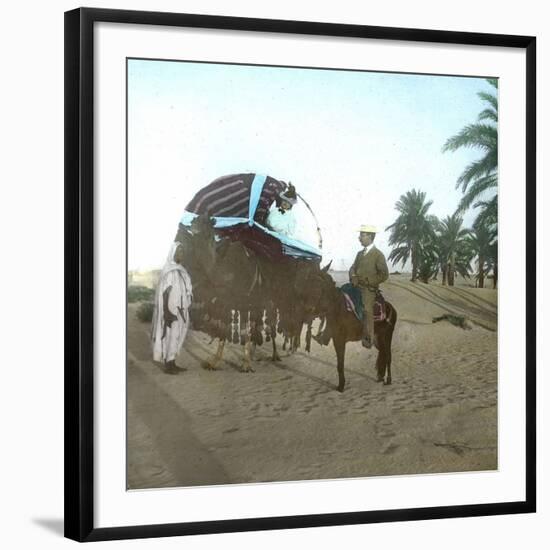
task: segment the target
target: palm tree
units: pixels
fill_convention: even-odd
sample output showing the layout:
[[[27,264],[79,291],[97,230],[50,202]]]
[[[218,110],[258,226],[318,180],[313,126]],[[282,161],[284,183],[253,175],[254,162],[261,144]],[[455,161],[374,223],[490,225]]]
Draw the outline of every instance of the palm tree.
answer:
[[[498,240],[497,236],[498,210],[498,205],[497,196],[495,195],[490,201],[480,201],[474,206],[483,208],[473,224],[476,226],[483,225],[493,232],[495,236],[494,241],[490,249],[488,261],[492,270],[493,284],[493,288],[497,289],[498,273]]]
[[[445,285],[454,286],[454,282],[455,274],[458,273],[465,277],[469,277],[469,266],[471,258],[467,246],[467,237],[469,233],[468,229],[462,227],[463,219],[457,211],[452,216],[448,216],[439,222],[436,230],[439,255],[442,273],[442,284]]]
[[[419,280],[424,283],[428,284],[430,280],[436,278],[439,271],[440,259],[436,240],[433,238],[427,238],[425,242],[421,243],[419,249],[420,249],[417,274]]]
[[[458,179],[456,187],[462,189],[463,195],[458,208],[462,213],[487,191],[496,190],[498,183],[498,99],[496,93],[479,92],[478,95],[488,106],[479,114],[477,122],[466,126],[454,136],[448,139],[443,148],[443,152],[456,150],[463,147],[469,147],[479,149],[483,152],[483,156],[466,167]],[[487,82],[496,89],[498,89],[498,80],[488,78]]]
[[[395,263],[401,261],[403,266],[410,258],[412,265],[412,282],[416,281],[420,262],[422,257],[422,248],[433,235],[434,230],[427,214],[433,201],[426,201],[426,193],[413,189],[400,197],[395,207],[399,214],[395,222],[385,229],[391,230],[389,242],[390,246],[394,246],[389,256],[390,262]]]
[[[496,259],[496,240],[497,236],[496,227],[487,224],[479,223],[475,223],[468,237],[468,243],[471,251],[477,258],[477,286],[484,289],[484,282],[485,276],[489,273],[490,269],[496,267],[493,263]]]
[[[478,201],[473,207],[481,207],[482,209],[480,213],[476,219],[474,223],[488,224],[496,229],[497,224],[498,220],[498,206],[497,195],[496,195],[487,201]]]
[[[498,277],[498,240],[496,238],[491,246],[490,251],[489,262],[492,267],[493,289],[497,289]]]

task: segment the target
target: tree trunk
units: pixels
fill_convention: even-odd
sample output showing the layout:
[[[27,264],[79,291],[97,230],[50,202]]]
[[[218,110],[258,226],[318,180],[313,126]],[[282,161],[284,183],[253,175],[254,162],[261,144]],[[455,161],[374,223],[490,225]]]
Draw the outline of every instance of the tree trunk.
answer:
[[[495,263],[493,269],[493,289],[495,289],[497,288],[498,270],[498,266],[496,262]]]
[[[447,266],[446,264],[442,266],[442,285],[445,286],[447,285]]]
[[[455,274],[455,254],[456,253],[452,252],[449,260],[448,273],[448,278],[449,286],[454,286]]]
[[[411,252],[412,268],[412,276],[411,280],[412,282],[416,282],[417,274],[417,262],[416,251],[416,247],[413,245]]]
[[[480,255],[478,259],[478,287],[480,288],[484,288],[484,266],[485,262],[484,257]]]
[[[448,281],[448,285],[450,286],[454,286],[454,278],[455,272],[454,274],[454,269],[450,263],[449,266],[447,268],[448,273],[447,275]]]

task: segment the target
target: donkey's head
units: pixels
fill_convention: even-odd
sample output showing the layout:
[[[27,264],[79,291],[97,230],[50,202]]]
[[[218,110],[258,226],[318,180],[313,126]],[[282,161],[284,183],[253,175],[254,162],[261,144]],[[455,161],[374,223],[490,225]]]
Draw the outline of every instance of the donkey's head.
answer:
[[[330,304],[328,298],[330,294],[330,290],[335,287],[334,281],[328,272],[332,262],[331,262],[321,269],[319,264],[315,263],[307,274],[307,279],[303,287],[302,300],[306,314],[312,318],[316,317],[325,316],[329,308]]]

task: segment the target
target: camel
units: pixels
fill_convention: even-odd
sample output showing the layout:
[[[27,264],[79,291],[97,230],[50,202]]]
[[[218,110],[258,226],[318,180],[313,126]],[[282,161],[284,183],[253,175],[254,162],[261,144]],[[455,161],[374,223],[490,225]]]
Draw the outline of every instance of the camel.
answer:
[[[346,309],[343,293],[338,287],[328,272],[328,265],[315,277],[310,287],[311,291],[319,295],[319,299],[316,308],[320,316],[326,324],[326,328],[314,338],[323,345],[328,345],[332,337],[337,359],[338,384],[337,388],[339,392],[343,392],[345,385],[344,365],[345,359],[345,348],[347,342],[362,340],[362,322],[357,319],[356,315]],[[394,307],[386,300],[385,305],[386,318],[382,321],[375,321],[374,328],[375,333],[374,344],[378,352],[376,363],[377,381],[387,385],[392,384],[391,365],[392,359],[391,350],[392,338],[397,319],[397,313]]]
[[[263,343],[262,329],[265,329],[266,339],[272,342],[272,361],[280,361],[275,340],[278,331],[292,343],[291,348],[295,351],[303,323],[313,321],[313,305],[307,301],[310,296],[308,278],[319,270],[318,262],[308,260],[297,260],[289,258],[282,261],[274,261],[252,250],[240,241],[226,237],[217,240],[212,220],[203,215],[196,218],[189,229],[181,227],[175,239],[183,244],[189,259],[183,263],[190,272],[194,290],[194,299],[191,309],[191,319],[194,328],[208,334],[214,339],[219,339],[217,352],[203,366],[210,370],[216,370],[222,358],[226,341],[241,343],[244,347],[243,372],[254,372],[251,364],[256,346]]]

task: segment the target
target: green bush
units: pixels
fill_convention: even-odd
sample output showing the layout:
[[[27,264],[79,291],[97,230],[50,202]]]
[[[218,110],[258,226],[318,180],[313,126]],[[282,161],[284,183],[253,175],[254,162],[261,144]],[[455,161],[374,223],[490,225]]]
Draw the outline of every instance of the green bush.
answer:
[[[134,285],[136,286],[128,286],[127,297],[129,303],[133,303],[141,301],[149,301],[153,299],[154,295],[154,290],[144,286]]]
[[[137,318],[143,322],[151,322],[152,320],[154,310],[154,306],[153,302],[142,302],[137,309],[136,314]]]

